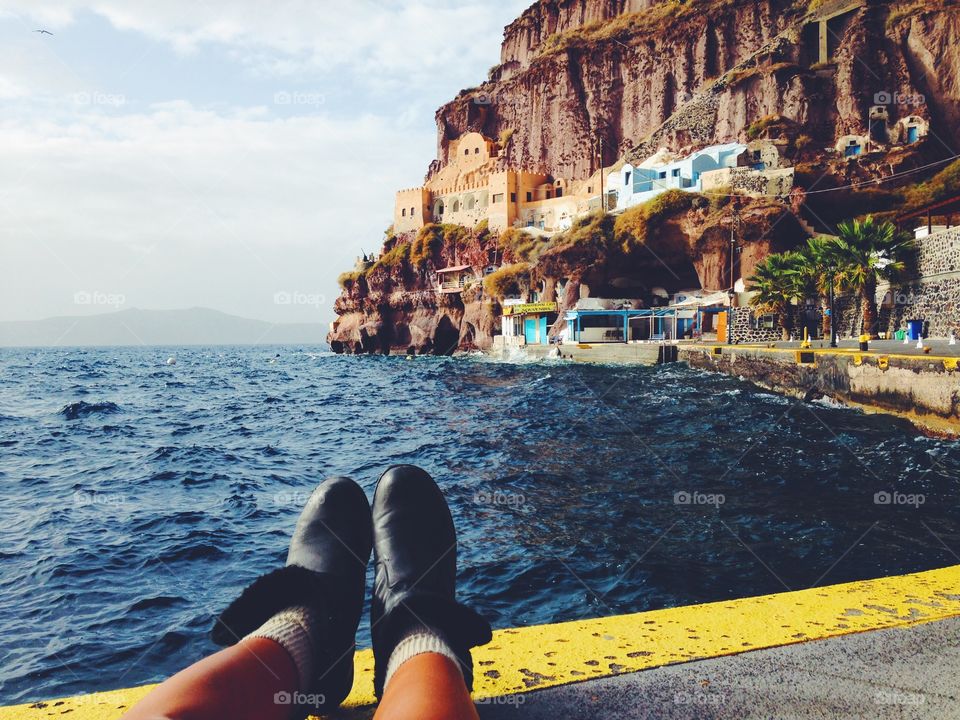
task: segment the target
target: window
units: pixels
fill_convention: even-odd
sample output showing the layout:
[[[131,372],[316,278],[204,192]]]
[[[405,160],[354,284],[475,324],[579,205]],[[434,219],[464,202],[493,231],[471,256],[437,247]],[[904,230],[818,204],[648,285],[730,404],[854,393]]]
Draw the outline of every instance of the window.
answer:
[[[405,208],[403,209],[402,210],[402,217],[406,217],[406,208]]]
[[[502,203],[504,200],[504,193],[496,193],[493,195],[492,202],[493,204]]]
[[[592,193],[592,186],[588,186],[587,189],[587,193]]]
[[[754,329],[762,329],[771,330],[775,329],[775,315],[771,314],[766,314],[759,317],[753,316],[753,325]]]
[[[561,187],[557,187],[556,192],[556,197],[558,198],[562,197],[563,193],[563,191]]]
[[[531,202],[533,198],[532,197],[532,192],[528,191],[526,194],[526,200],[527,202]]]
[[[632,172],[628,171],[624,173],[624,186],[628,186],[630,183],[631,177],[631,173]]]
[[[510,194],[510,198],[511,202],[516,202],[517,198],[517,196],[515,192],[513,192]]]
[[[666,171],[660,171],[658,175],[659,179],[666,179],[667,176]]]
[[[466,156],[469,155],[469,149],[465,149],[464,151],[464,155]]]
[[[479,148],[475,148],[474,150],[474,154],[479,154]]]
[[[680,177],[680,168],[677,168],[672,170],[672,177]]]
[[[412,207],[410,209],[410,216],[413,217],[415,213],[415,209],[416,208]]]

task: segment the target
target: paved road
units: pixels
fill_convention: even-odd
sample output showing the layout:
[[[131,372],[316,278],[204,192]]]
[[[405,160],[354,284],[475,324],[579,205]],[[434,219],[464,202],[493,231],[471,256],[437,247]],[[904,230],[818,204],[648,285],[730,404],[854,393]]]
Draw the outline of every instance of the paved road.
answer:
[[[573,684],[506,698],[479,706],[481,720],[610,718],[625,719],[758,719],[799,720],[847,718],[882,720],[889,718],[960,719],[960,617],[919,625],[874,631],[648,670],[630,674]]]

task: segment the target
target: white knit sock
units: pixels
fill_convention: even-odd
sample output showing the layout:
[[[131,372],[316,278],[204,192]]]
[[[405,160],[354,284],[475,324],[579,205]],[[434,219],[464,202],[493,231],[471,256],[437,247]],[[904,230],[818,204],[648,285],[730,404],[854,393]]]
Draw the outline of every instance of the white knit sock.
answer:
[[[300,682],[299,691],[307,692],[313,680],[313,653],[316,622],[312,610],[303,606],[293,606],[285,609],[274,615],[259,628],[246,636],[243,640],[259,637],[268,638],[278,643],[287,651],[297,668]]]
[[[461,661],[442,635],[428,628],[421,626],[411,630],[401,638],[390,655],[385,675],[384,688],[388,685],[392,677],[403,663],[419,654],[432,653],[443,655],[452,661],[463,676]]]

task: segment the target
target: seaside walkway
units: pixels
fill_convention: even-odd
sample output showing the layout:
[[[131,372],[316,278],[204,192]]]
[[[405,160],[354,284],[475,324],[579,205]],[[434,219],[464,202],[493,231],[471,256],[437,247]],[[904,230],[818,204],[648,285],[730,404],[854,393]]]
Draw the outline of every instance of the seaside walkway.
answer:
[[[496,631],[492,643],[475,651],[476,699],[483,719],[524,717],[617,718],[849,718],[960,717],[956,679],[960,673],[960,565],[931,571],[740,599],[602,618]],[[67,715],[71,720],[108,720],[118,717],[149,690],[150,686],[0,708],[0,720],[39,720]],[[372,703],[372,653],[368,650],[356,653],[357,680],[345,716],[369,717]]]

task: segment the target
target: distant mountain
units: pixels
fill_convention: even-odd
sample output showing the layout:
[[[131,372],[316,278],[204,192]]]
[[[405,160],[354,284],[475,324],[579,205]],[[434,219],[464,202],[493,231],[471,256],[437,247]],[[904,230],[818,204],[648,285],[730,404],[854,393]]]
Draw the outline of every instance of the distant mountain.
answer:
[[[304,323],[278,324],[236,316],[205,308],[191,308],[180,310],[149,310],[131,309],[97,315],[53,317],[37,321],[0,321],[0,346],[111,346],[134,345],[236,345],[259,344],[325,344],[326,326],[320,323]]]

